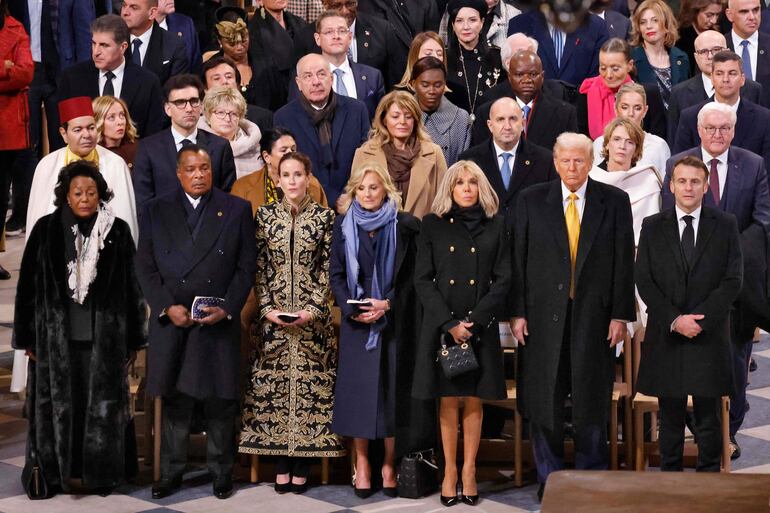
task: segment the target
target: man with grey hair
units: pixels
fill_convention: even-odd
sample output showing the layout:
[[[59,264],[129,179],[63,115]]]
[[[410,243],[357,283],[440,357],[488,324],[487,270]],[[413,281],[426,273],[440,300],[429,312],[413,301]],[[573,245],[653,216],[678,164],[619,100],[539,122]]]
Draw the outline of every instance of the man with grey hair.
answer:
[[[674,206],[674,198],[669,188],[673,164],[688,155],[701,158],[709,169],[709,190],[703,200],[706,206],[719,208],[736,216],[744,244],[753,244],[750,238],[755,231],[757,243],[763,254],[770,227],[770,197],[763,159],[750,151],[740,148],[733,144],[736,130],[736,112],[728,105],[712,101],[703,106],[698,113],[697,127],[700,140],[699,145],[671,157],[667,162],[665,183],[663,189],[663,209]],[[730,436],[733,460],[741,455],[735,436],[743,421],[747,408],[746,398],[747,372],[756,322],[745,322],[748,317],[741,302],[736,304],[731,333],[731,352],[734,380],[734,387],[730,397]],[[750,126],[749,131],[758,129]]]
[[[619,189],[588,178],[593,160],[592,141],[585,135],[567,132],[559,136],[554,147],[554,164],[560,179],[532,186],[521,192],[516,208],[514,234],[513,334],[520,344],[518,355],[518,410],[530,422],[532,443],[541,496],[549,473],[563,469],[565,401],[571,394],[575,450],[575,468],[580,469],[608,469],[606,424],[609,420],[616,345],[626,336],[626,323],[635,320],[633,269],[634,243],[632,214],[628,195]]]
[[[732,24],[732,29],[727,36],[727,47],[741,55],[743,60],[742,65],[747,78],[755,80],[766,88],[770,88],[770,55],[766,50],[770,44],[770,35],[760,31],[761,17],[761,9],[764,3],[760,0],[729,0],[725,14],[727,18]]]
[[[510,58],[516,53],[521,50],[526,50],[537,53],[539,43],[533,38],[521,33],[516,33],[511,35],[506,39],[505,44],[501,46],[501,60],[504,69],[508,72]]]

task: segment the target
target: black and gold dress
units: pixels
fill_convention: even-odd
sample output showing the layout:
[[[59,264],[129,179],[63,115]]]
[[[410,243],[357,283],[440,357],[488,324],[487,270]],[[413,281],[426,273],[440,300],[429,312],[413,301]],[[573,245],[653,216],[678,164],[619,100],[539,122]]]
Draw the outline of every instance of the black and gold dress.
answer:
[[[294,216],[286,199],[259,208],[255,217],[258,250],[256,292],[259,309],[252,332],[257,350],[245,399],[239,452],[244,453],[298,457],[339,456],[345,453],[341,439],[330,430],[337,361],[337,342],[334,336],[330,317],[329,258],[334,212],[315,203],[308,195]],[[264,318],[272,310],[293,312],[305,309],[313,315],[312,321],[303,326],[279,326]]]

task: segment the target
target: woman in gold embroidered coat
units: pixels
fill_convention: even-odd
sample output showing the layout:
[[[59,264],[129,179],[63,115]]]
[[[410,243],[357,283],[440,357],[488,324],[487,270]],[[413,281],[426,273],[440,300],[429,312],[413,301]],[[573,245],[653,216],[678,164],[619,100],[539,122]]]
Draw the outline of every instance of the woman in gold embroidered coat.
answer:
[[[337,344],[332,329],[330,314],[329,259],[334,213],[314,201],[307,192],[311,176],[311,163],[305,155],[292,152],[282,158],[279,165],[279,184],[283,193],[283,200],[260,207],[255,217],[259,270],[255,290],[259,307],[255,330],[257,352],[245,401],[239,452],[280,456],[277,465],[275,491],[301,493],[307,488],[308,457],[343,455],[345,451],[339,438],[330,430],[337,360]]]

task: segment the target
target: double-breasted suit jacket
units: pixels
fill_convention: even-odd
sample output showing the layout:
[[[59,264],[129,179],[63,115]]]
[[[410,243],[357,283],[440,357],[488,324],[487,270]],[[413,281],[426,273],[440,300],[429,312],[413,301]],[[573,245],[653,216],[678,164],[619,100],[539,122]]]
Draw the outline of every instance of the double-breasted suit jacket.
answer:
[[[420,153],[412,165],[411,174],[405,202],[402,206],[403,210],[417,217],[421,218],[430,212],[432,203],[447,167],[443,152],[439,146],[432,142],[422,141]],[[355,169],[364,164],[374,162],[387,169],[387,161],[383,150],[379,142],[369,141],[356,150],[351,169]]]
[[[575,267],[575,289],[570,321],[567,319],[570,283],[570,256],[560,180],[532,186],[521,193],[516,208],[514,235],[514,316],[527,318],[529,336],[518,352],[518,407],[523,416],[540,425],[552,429],[556,380],[562,343],[565,336],[570,337],[573,414],[574,423],[582,425],[599,425],[607,422],[610,408],[615,352],[606,338],[611,320],[635,321],[634,284],[633,280],[634,240],[632,214],[628,195],[619,189],[588,178]],[[571,333],[564,333],[569,324]]]
[[[730,394],[732,381],[730,350],[730,310],[741,289],[743,268],[737,223],[734,216],[703,206],[699,220],[693,261],[689,266],[682,254],[677,215],[674,207],[644,219],[635,267],[636,284],[649,314],[637,385],[639,390],[646,394],[661,397],[717,397]],[[703,331],[694,338],[689,339],[671,330],[672,322],[681,314],[704,314],[704,319],[698,322]]]
[[[150,304],[148,393],[155,396],[165,396],[178,391],[198,399],[215,398],[240,400],[239,373],[240,343],[239,313],[254,282],[257,253],[251,209],[248,202],[214,188],[203,212],[196,237],[192,236],[187,226],[184,201],[188,201],[182,190],[178,189],[149,202],[141,219],[140,238],[136,261],[137,272],[141,286]],[[225,299],[222,307],[229,317],[213,325],[178,328],[161,312],[173,305],[182,305],[190,309],[195,296],[213,296]]]

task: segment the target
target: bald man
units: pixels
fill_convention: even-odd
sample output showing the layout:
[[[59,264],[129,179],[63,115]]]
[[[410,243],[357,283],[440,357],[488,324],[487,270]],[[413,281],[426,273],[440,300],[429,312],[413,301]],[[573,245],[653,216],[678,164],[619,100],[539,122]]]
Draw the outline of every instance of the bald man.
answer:
[[[313,174],[321,183],[330,205],[334,205],[349,178],[355,150],[367,139],[370,126],[367,106],[359,100],[340,95],[332,91],[332,75],[329,62],[322,55],[308,54],[300,59],[296,68],[296,82],[301,95],[274,113],[274,125],[288,128],[294,133],[298,151],[305,153],[311,159]]]

